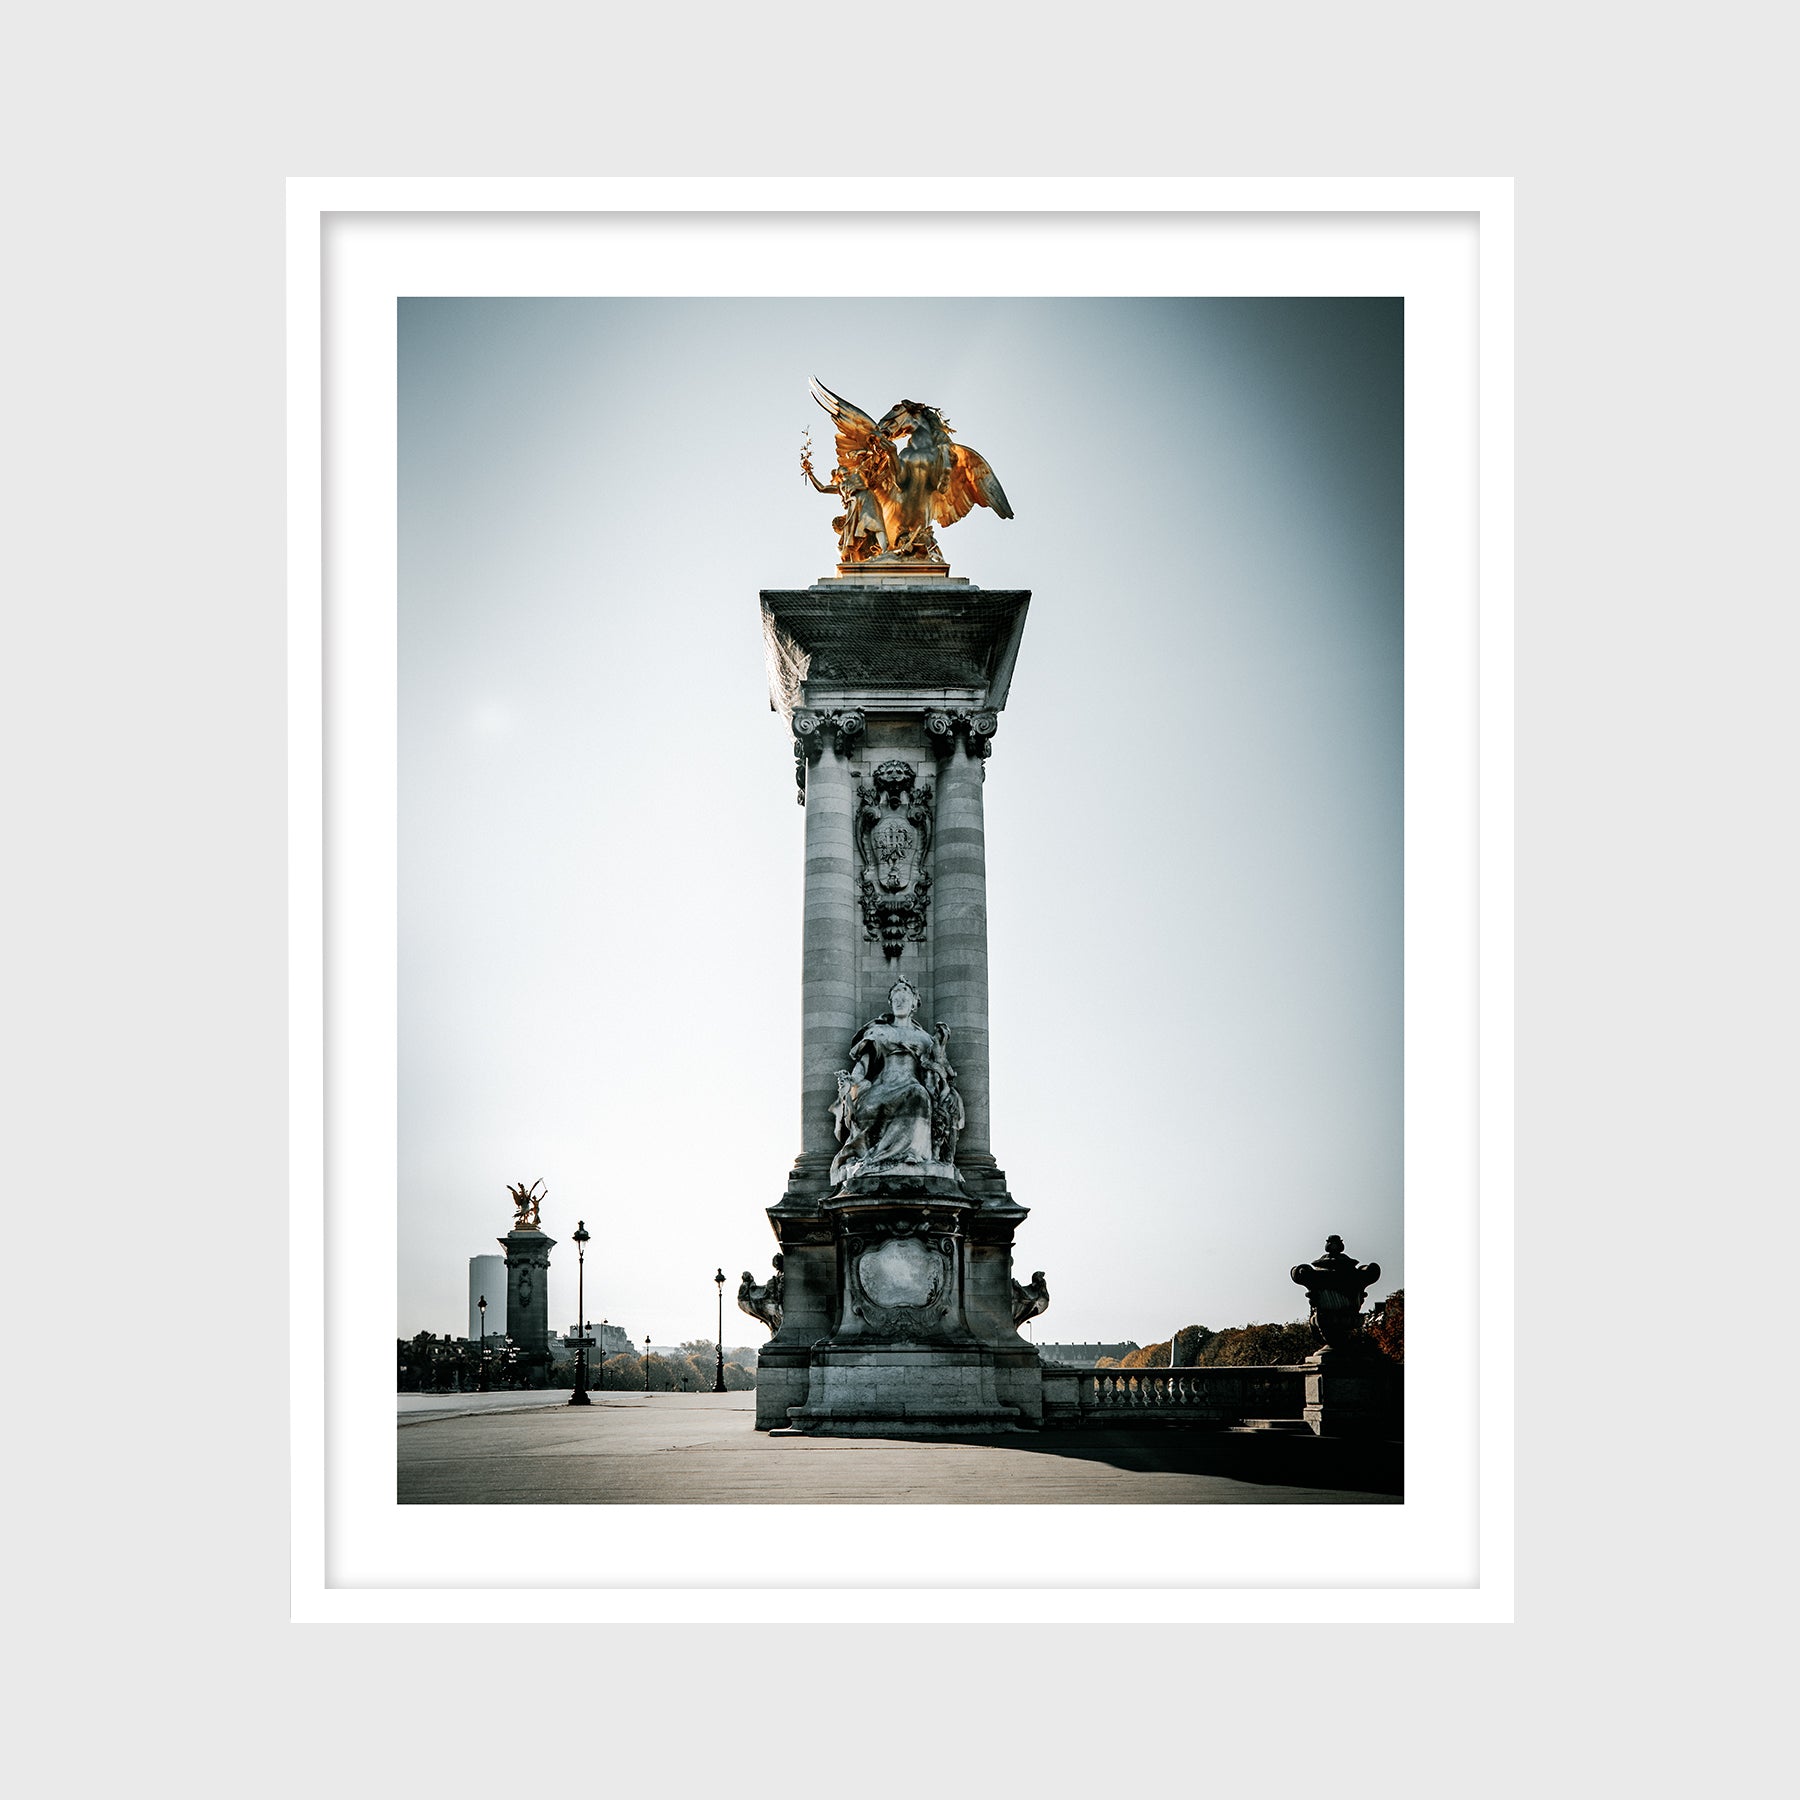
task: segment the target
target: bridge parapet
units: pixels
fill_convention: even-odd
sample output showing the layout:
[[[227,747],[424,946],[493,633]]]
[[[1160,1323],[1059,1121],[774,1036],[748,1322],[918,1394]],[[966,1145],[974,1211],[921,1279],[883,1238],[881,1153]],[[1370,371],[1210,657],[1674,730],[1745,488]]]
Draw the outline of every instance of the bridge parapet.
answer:
[[[1043,1370],[1044,1422],[1050,1424],[1106,1425],[1120,1422],[1223,1427],[1254,1420],[1304,1420],[1306,1400],[1304,1366],[1244,1366],[1126,1369],[1114,1367],[1062,1367],[1046,1364]]]

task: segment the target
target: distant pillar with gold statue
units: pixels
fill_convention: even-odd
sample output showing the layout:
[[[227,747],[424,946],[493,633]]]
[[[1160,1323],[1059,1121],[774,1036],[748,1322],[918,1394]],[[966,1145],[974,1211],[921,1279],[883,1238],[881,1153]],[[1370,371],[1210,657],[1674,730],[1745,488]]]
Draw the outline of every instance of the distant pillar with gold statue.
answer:
[[[530,1386],[548,1386],[550,1361],[549,1342],[548,1283],[551,1251],[557,1241],[544,1232],[540,1224],[541,1183],[533,1183],[529,1189],[522,1184],[509,1187],[515,1210],[514,1228],[497,1240],[504,1250],[506,1271],[506,1336],[520,1353]]]

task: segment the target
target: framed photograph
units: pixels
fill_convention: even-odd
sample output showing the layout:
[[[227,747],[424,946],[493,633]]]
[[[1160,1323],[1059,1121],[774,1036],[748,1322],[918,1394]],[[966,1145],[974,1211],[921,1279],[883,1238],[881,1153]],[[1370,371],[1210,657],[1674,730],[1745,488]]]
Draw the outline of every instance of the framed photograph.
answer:
[[[299,1620],[1483,1621],[1512,1618],[1512,190],[1508,180],[329,180],[289,183],[292,1604]]]

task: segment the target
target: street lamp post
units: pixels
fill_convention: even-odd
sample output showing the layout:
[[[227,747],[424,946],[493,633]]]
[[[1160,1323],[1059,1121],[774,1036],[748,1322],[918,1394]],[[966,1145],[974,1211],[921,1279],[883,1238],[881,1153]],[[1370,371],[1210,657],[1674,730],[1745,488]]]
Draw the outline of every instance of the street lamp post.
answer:
[[[585,1246],[592,1236],[585,1230],[585,1221],[579,1220],[573,1237],[578,1253],[578,1322],[576,1344],[577,1353],[575,1382],[569,1405],[574,1406],[592,1405],[587,1390],[587,1350],[590,1341],[586,1330],[584,1280],[585,1264]]]
[[[724,1371],[722,1336],[722,1305],[725,1276],[721,1266],[715,1276],[718,1298],[718,1334],[716,1342],[716,1372],[713,1392],[718,1393],[727,1392]]]
[[[648,1333],[644,1341],[645,1348],[644,1357],[644,1389],[647,1395],[650,1391],[650,1369],[649,1365],[651,1338]]]
[[[485,1343],[485,1316],[488,1305],[484,1294],[478,1297],[478,1308],[480,1324],[480,1348],[478,1368],[478,1391],[488,1391],[487,1369]]]

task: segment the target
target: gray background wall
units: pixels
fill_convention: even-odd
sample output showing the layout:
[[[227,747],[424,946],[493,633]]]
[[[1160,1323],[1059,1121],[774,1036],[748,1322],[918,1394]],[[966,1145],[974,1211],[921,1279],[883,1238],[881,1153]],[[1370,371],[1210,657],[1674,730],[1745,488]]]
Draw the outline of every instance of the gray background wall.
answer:
[[[209,1729],[178,1739],[195,1792],[237,1792],[278,1735],[295,1784],[378,1791],[518,1778],[515,1741],[393,1727],[440,1704],[467,1627],[297,1632],[288,1627],[284,1257],[282,176],[290,172],[807,169],[842,161],[850,93],[892,88],[881,68],[845,70],[843,28],[817,15],[600,13],[551,5],[496,25],[490,8],[321,4],[35,10],[15,29],[11,237],[29,261],[9,287],[8,654],[10,1193],[76,1224],[84,1313],[138,1318],[150,1296],[194,1293],[266,1350],[87,1409],[67,1405],[74,1372],[14,1384],[15,1427],[35,1453],[14,1494],[34,1544],[12,1596],[35,1659],[20,1694],[62,1787],[112,1785],[203,1691]],[[1334,1704],[1375,1735],[1332,1773],[1346,1793],[1436,1792],[1477,1742],[1491,1791],[1540,1778],[1545,1754],[1616,1783],[1757,1786],[1774,1707],[1749,1609],[1763,1605],[1766,1485],[1681,1466],[1642,1481],[1642,1446],[1671,1411],[1704,1416],[1753,1463],[1774,1448],[1706,1358],[1613,1389],[1609,1433],[1563,1387],[1570,1320],[1640,1321],[1597,1272],[1662,1252],[1706,1278],[1754,1358],[1785,1315],[1748,1291],[1746,1271],[1787,1240],[1775,1130],[1786,1102],[1790,1008],[1770,1003],[1771,944],[1795,910],[1786,818],[1793,616],[1765,524],[1786,506],[1788,425],[1768,376],[1788,337],[1785,204],[1768,171],[1787,101],[1761,9],[1376,6],[1260,15],[1148,7],[1063,37],[1025,8],[969,13],[903,79],[919,97],[915,165],[931,170],[1512,171],[1520,181],[1520,1625],[1507,1631],[1366,1630],[1333,1666]],[[1035,1632],[1039,1651],[1131,1677],[1138,1755],[1190,1710],[1197,1665],[1228,1731],[1208,1748],[1212,1774],[1253,1778],[1277,1741],[1307,1755],[1306,1722],[1268,1658],[1312,1668],[1344,1635],[1278,1628]],[[721,1634],[638,1627],[646,1656],[609,1670],[610,1770],[645,1777],[665,1762],[670,1718],[727,1787],[727,1754],[768,1736],[761,1683],[712,1683],[703,1710],[665,1668]],[[1045,1789],[1094,1792],[1118,1776],[1116,1736],[1063,1734]],[[598,1766],[591,1732],[537,1734],[536,1777],[570,1784]],[[995,1707],[1040,1704],[1042,1656],[983,1663]],[[60,1280],[15,1297],[13,1332],[53,1335],[71,1289]],[[99,1735],[84,1667],[101,1624],[120,1668]],[[802,1648],[802,1632],[726,1638],[741,1657]],[[812,1722],[821,1755],[848,1748],[849,1718]],[[933,1728],[976,1761],[975,1714]]]

